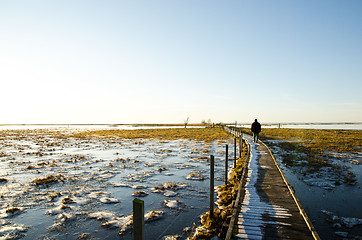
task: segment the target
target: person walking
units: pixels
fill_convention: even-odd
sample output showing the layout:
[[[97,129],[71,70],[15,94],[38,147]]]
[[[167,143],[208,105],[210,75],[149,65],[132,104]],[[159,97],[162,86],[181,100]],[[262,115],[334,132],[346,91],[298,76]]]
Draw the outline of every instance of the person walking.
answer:
[[[254,142],[256,143],[258,142],[259,134],[261,131],[261,125],[257,120],[256,118],[255,121],[252,123],[251,128],[252,133],[253,131]]]

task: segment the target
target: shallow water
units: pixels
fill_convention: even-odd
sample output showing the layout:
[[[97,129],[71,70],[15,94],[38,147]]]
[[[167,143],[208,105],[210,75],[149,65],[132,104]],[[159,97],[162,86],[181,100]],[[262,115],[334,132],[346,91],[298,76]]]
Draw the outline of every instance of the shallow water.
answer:
[[[119,236],[120,227],[107,228],[101,225],[108,221],[89,218],[92,213],[103,212],[112,213],[116,220],[132,214],[132,194],[137,191],[144,191],[149,195],[139,198],[145,201],[145,213],[153,210],[165,211],[160,218],[145,224],[146,239],[160,239],[168,235],[178,234],[186,238],[190,233],[183,232],[184,227],[192,227],[194,223],[198,224],[200,215],[208,210],[209,186],[209,165],[208,160],[211,153],[215,156],[215,186],[222,184],[224,174],[225,144],[232,145],[232,141],[215,141],[211,143],[183,140],[161,141],[156,139],[140,140],[84,140],[68,138],[58,139],[47,133],[14,132],[10,135],[4,136],[0,139],[0,177],[8,180],[0,184],[0,193],[1,219],[6,221],[3,227],[11,225],[29,227],[25,232],[14,234],[22,239],[76,239],[82,235],[94,239],[131,239],[131,229]],[[33,180],[59,174],[64,177],[65,181],[36,186]],[[153,192],[155,187],[166,183],[178,184],[178,189],[170,189],[177,195],[169,197],[165,195],[166,191]],[[179,199],[178,208],[169,208],[164,203],[165,199],[172,200]],[[5,211],[17,206],[20,210],[13,215],[9,215]],[[193,171],[196,177],[200,175],[203,179],[187,178]],[[103,203],[107,200],[112,200],[116,203]],[[229,150],[231,159],[233,152]]]

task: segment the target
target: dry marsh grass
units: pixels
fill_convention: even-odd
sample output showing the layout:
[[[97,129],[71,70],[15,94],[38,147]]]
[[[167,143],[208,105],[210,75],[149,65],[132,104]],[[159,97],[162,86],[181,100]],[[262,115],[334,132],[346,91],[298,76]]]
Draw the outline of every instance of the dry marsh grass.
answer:
[[[298,141],[305,147],[309,148],[313,151],[318,152],[326,151],[343,152],[341,153],[350,152],[360,152],[362,149],[362,131],[356,130],[341,130],[319,129],[276,129],[266,128],[262,130],[261,137],[291,141]]]
[[[289,129],[263,128],[259,138],[267,141],[267,144],[284,150],[284,152],[281,156],[283,163],[291,167],[297,167],[303,175],[317,173],[326,168],[332,174],[339,175],[342,182],[349,184],[353,184],[356,182],[354,174],[350,171],[348,167],[340,165],[344,162],[351,162],[356,155],[362,152],[362,131],[356,130],[313,129]],[[250,135],[250,130],[245,128],[242,131]],[[337,163],[333,160],[341,160],[341,162]],[[336,185],[340,184],[339,180],[336,181]],[[339,153],[341,157],[336,157]]]
[[[47,185],[59,182],[64,182],[66,178],[61,174],[57,174],[59,175],[50,175],[46,177],[41,178],[37,178],[32,181],[31,183],[36,185],[37,186],[49,186]]]
[[[164,140],[187,139],[193,140],[197,140],[209,142],[217,139],[221,140],[228,139],[228,136],[221,128],[217,127],[215,128],[181,128],[159,129],[147,129],[125,130],[99,130],[82,132],[74,134],[73,137],[80,138],[95,138],[99,137],[104,138],[114,137],[123,139],[127,139],[158,138]]]

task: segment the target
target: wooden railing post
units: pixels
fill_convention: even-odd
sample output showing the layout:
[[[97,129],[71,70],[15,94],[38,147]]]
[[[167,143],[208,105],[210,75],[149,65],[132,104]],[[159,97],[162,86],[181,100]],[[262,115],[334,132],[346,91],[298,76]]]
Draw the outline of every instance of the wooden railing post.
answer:
[[[133,232],[132,239],[135,240],[143,240],[145,239],[144,230],[144,201],[136,198],[133,201]]]
[[[210,219],[212,219],[214,214],[214,157],[212,154],[210,157]]]
[[[241,158],[242,154],[242,148],[243,144],[242,140],[242,136],[240,133],[239,140],[239,158]]]
[[[225,163],[225,185],[227,184],[228,180],[228,146],[226,143],[226,148]]]
[[[234,168],[236,168],[236,136],[234,136]]]

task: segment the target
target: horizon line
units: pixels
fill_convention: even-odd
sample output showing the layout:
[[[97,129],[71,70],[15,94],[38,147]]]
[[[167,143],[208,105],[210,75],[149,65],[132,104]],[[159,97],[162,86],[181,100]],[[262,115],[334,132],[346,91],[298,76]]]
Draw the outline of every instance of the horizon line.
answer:
[[[39,126],[48,125],[125,125],[148,126],[152,125],[161,126],[183,126],[186,124],[184,123],[3,123],[5,124],[0,123],[0,126],[20,126],[35,125]],[[353,121],[354,122],[267,122],[262,125],[276,125],[280,124],[287,125],[320,125],[343,124],[362,124],[362,120],[361,122],[357,122]],[[246,122],[240,122],[240,123],[236,121],[237,122],[222,123],[224,122],[215,123],[211,123],[211,124],[240,125],[248,125],[252,123]],[[187,125],[193,126],[197,126],[210,125],[209,123],[188,123]]]

